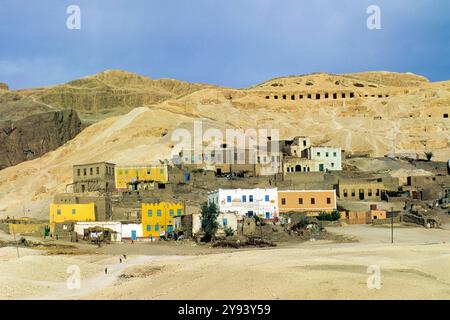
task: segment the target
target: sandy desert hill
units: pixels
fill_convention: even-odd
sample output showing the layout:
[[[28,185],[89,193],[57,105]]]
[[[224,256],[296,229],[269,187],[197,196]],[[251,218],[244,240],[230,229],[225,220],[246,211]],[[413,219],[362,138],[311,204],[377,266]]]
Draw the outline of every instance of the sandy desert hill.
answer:
[[[38,158],[0,171],[0,216],[26,213],[35,217],[46,218],[48,213],[48,205],[55,193],[64,192],[67,184],[71,182],[71,165],[94,161],[109,161],[119,164],[142,164],[170,158],[173,145],[171,135],[176,128],[191,128],[194,121],[202,119],[207,127],[228,128],[272,128],[280,130],[280,138],[291,138],[297,135],[311,136],[314,144],[337,146],[348,152],[368,152],[375,158],[389,153],[411,152],[421,154],[425,151],[433,151],[435,160],[443,161],[450,158],[450,120],[444,116],[450,114],[450,82],[431,83],[423,77],[411,74],[380,72],[334,75],[322,73],[273,79],[247,89],[234,89],[203,85],[182,83],[171,80],[150,80],[134,76],[117,79],[118,71],[110,71],[50,89],[53,93],[43,90],[20,90],[21,95],[60,108],[70,105],[80,112],[80,118],[95,121],[74,138],[57,149]],[[147,86],[157,87],[155,97],[147,90]]]

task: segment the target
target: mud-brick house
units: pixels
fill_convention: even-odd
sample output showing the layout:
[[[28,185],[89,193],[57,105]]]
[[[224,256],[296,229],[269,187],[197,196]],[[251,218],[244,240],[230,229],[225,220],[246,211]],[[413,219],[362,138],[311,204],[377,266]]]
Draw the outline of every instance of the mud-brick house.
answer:
[[[73,182],[72,184],[74,193],[80,193],[97,191],[106,193],[107,192],[111,192],[115,190],[115,164],[106,162],[99,162],[97,163],[92,163],[76,165],[73,166]]]

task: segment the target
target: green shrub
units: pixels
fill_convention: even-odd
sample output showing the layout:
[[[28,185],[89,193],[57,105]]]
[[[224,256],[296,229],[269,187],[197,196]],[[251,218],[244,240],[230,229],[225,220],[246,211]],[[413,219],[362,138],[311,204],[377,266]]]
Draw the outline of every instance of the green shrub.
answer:
[[[227,237],[230,237],[234,235],[234,231],[231,227],[228,227],[224,228],[225,233]]]

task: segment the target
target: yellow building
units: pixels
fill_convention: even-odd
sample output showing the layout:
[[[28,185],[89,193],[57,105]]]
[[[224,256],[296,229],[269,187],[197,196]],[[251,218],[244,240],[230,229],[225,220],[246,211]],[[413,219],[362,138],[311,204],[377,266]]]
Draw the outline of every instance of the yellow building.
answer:
[[[162,232],[166,235],[174,230],[174,226],[173,219],[176,216],[180,216],[184,215],[184,208],[183,204],[176,203],[172,203],[160,202],[162,203],[148,204],[142,203],[142,218],[143,238],[155,237],[159,237]]]
[[[95,221],[95,203],[89,203],[87,204],[50,204],[50,223],[59,223],[67,221]]]
[[[146,189],[155,183],[168,183],[168,170],[167,165],[151,165],[149,166],[144,166],[116,167],[115,178],[116,176],[116,188],[119,190],[123,190],[132,189],[130,190]]]

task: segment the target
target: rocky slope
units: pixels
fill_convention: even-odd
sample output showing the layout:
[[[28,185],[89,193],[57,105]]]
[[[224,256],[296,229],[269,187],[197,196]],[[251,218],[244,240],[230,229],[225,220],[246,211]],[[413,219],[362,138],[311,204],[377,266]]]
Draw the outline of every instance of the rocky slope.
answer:
[[[52,87],[22,90],[13,92],[26,99],[32,99],[42,105],[46,105],[58,109],[73,109],[77,111],[83,121],[92,123],[111,116],[124,114],[137,107],[148,106],[170,99],[174,99],[201,89],[214,86],[185,82],[172,79],[163,79],[153,80],[147,77],[136,74],[118,70],[109,70],[97,74]]]
[[[56,149],[68,141],[74,138],[81,130],[81,123],[76,113],[72,110],[58,111],[48,112],[32,115],[19,120],[12,120],[0,121],[0,170],[10,166],[13,166],[23,161],[38,158],[48,152]]]

